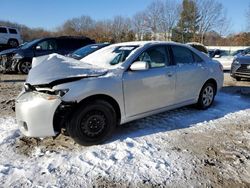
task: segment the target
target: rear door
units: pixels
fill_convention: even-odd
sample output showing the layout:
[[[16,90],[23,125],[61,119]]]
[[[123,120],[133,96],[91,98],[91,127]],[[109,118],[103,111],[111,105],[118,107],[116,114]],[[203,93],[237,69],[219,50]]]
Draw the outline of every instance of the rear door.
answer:
[[[193,100],[198,96],[200,91],[203,84],[206,80],[208,76],[208,72],[204,62],[203,61],[199,56],[186,47],[177,45],[173,45],[171,46],[173,59],[176,65],[176,99],[179,103],[191,100]]]
[[[141,71],[133,71],[129,70],[124,73],[123,78],[124,97],[125,101],[125,106],[126,116],[129,117],[143,113],[158,109],[165,107],[174,103],[175,91],[175,66],[171,66],[168,53],[165,46],[155,46],[148,49],[143,52],[135,61],[145,61],[149,63],[149,69]]]

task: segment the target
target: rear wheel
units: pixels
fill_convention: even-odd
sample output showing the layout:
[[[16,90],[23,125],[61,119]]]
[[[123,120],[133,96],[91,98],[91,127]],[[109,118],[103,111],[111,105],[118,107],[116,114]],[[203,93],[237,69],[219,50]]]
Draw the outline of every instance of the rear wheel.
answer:
[[[214,84],[210,83],[206,83],[202,88],[200,93],[199,95],[198,104],[197,102],[197,107],[200,109],[205,109],[209,108],[212,104],[214,100],[216,89]]]
[[[76,111],[71,120],[67,125],[66,127],[67,131],[69,134],[75,141],[76,142],[81,145],[92,145],[101,143],[105,141],[111,134],[115,128],[116,126],[116,114],[114,109],[108,102],[100,100],[97,100],[90,103],[84,105],[84,107],[81,107]]]
[[[17,45],[19,45],[17,40],[11,39],[8,41],[8,44],[9,46],[14,48],[17,47],[19,46]]]
[[[18,71],[24,74],[28,74],[31,68],[31,62],[27,61],[22,61],[24,62],[20,62],[18,65]]]

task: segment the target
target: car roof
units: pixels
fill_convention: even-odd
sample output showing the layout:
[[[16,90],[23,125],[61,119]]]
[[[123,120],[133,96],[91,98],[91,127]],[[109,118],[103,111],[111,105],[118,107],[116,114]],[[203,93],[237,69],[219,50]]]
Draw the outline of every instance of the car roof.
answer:
[[[126,42],[113,44],[112,46],[144,46],[148,45],[161,44],[169,44],[176,45],[187,46],[189,45],[174,42],[164,41],[134,41],[132,42]]]
[[[4,27],[5,28],[18,30],[18,29],[14,27],[4,26],[0,25],[0,27]]]

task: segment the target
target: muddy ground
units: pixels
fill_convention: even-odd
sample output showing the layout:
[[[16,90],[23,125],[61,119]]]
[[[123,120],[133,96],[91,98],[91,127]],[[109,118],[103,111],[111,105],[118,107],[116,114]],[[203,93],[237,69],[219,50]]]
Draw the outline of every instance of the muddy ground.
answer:
[[[207,179],[207,184],[199,184],[203,187],[250,187],[250,140],[249,136],[250,132],[250,128],[249,121],[240,121],[237,123],[232,123],[220,130],[211,129],[206,132],[193,132],[189,130],[181,131],[181,139],[172,144],[174,149],[180,152],[187,151],[195,156],[193,176],[186,177],[187,182],[198,182]],[[25,76],[23,75],[1,75],[0,84],[0,117],[15,116],[12,108],[15,98],[21,90]],[[69,151],[79,147],[74,144],[68,137],[63,136],[59,136],[56,141],[50,138],[39,141],[35,139],[25,138],[20,139],[18,145],[23,148],[24,154],[29,155],[29,149],[41,143],[44,147],[56,150],[61,148],[70,147]],[[243,95],[250,98],[250,81],[248,80],[237,82],[230,77],[229,73],[225,73],[225,78],[223,90],[221,91],[235,95]],[[119,183],[106,180],[99,183],[102,187],[120,187]],[[224,171],[225,165],[230,166],[231,171],[225,170]],[[245,137],[243,132],[248,134]]]

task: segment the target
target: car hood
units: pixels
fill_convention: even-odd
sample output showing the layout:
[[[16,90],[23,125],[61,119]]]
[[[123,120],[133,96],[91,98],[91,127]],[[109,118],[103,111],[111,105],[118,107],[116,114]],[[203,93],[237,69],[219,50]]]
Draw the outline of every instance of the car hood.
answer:
[[[0,56],[3,55],[9,54],[12,53],[16,53],[17,50],[18,52],[18,48],[12,48],[10,49],[4,50],[0,52]]]
[[[105,69],[94,66],[74,59],[57,54],[49,54],[51,55],[42,56],[38,58],[36,58],[36,64],[30,71],[27,78],[26,83],[30,84],[31,85],[48,85],[52,87],[56,85],[83,78],[92,77],[96,77],[101,76],[109,72]]]
[[[246,64],[250,64],[250,56],[248,55],[244,56],[238,56],[237,59],[240,63]]]

